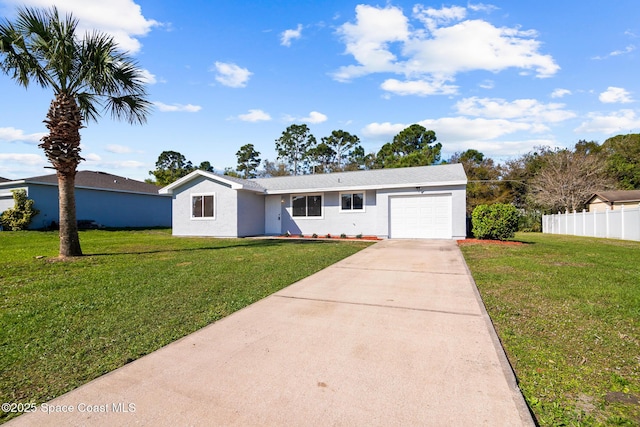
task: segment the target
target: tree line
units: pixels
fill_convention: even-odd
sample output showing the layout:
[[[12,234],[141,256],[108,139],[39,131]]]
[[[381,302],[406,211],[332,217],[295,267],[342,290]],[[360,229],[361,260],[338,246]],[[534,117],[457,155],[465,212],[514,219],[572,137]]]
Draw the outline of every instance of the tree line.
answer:
[[[244,178],[266,177],[387,168],[432,165],[440,162],[442,145],[436,142],[436,133],[417,124],[411,125],[402,131],[376,153],[365,153],[358,136],[342,130],[335,130],[318,141],[306,124],[291,124],[275,141],[276,161],[261,160],[260,154],[252,144],[243,145],[236,153],[238,161],[236,168],[226,167],[223,174]],[[149,172],[156,180],[146,180],[161,186],[167,185],[197,169],[212,171],[211,165],[207,160],[196,167],[180,153],[175,151],[164,151],[159,156],[155,170]],[[258,170],[262,163],[264,169]]]
[[[448,159],[441,159],[442,144],[437,141],[435,132],[417,124],[407,127],[382,146],[378,152],[365,153],[358,136],[342,130],[335,130],[318,141],[306,124],[292,124],[275,141],[276,161],[262,160],[252,143],[242,146],[236,154],[238,163],[235,169],[227,167],[223,174],[237,177],[248,178],[418,166],[461,163],[469,180],[467,187],[467,208],[469,216],[475,207],[482,204],[503,203],[511,204],[532,216],[532,223],[537,223],[537,219],[542,213],[581,210],[590,195],[597,191],[635,189],[640,189],[640,134],[619,135],[608,139],[603,143],[581,140],[572,148],[555,148],[540,146],[525,154],[500,163],[473,149],[455,153]],[[196,169],[213,170],[209,162],[203,162],[196,168],[178,152],[162,152],[156,164],[156,170],[150,172],[156,179],[157,185],[166,185]]]

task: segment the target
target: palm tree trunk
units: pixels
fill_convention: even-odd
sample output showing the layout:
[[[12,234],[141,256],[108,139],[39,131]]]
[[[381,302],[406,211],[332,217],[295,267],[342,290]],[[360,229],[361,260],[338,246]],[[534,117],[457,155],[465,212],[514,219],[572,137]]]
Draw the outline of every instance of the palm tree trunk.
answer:
[[[61,172],[57,172],[59,192],[59,234],[60,238],[59,257],[83,256],[80,244],[76,217],[75,196],[75,171],[71,173],[66,174]]]
[[[47,157],[57,172],[59,192],[60,248],[59,257],[82,256],[77,227],[75,197],[75,179],[78,163],[83,160],[80,154],[80,135],[79,131],[82,126],[82,118],[77,103],[73,97],[64,93],[58,93],[50,106],[45,122],[50,134],[42,138],[39,147],[43,148]]]

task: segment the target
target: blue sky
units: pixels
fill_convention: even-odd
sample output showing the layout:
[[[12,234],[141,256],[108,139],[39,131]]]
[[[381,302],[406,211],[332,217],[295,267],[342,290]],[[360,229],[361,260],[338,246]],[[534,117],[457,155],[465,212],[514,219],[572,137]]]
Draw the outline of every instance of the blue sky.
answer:
[[[178,2],[165,0],[0,0],[0,15],[12,19],[16,5],[45,6],[56,4],[62,12],[72,11],[84,28],[96,28],[112,34],[124,49],[129,50],[145,71],[150,101],[156,105],[145,126],[132,126],[106,116],[82,130],[82,170],[100,170],[139,180],[147,178],[162,150],[179,151],[195,164],[208,160],[218,170],[237,166],[236,151],[244,144],[253,143],[263,159],[276,160],[275,141],[291,123],[306,123],[318,140],[339,129],[358,135],[366,152],[376,151],[402,129],[416,122],[435,132],[443,147],[443,159],[471,147],[500,162],[530,152],[535,146],[572,147],[580,139],[603,141],[613,135],[640,131],[640,19],[640,3],[636,0],[563,0],[467,2],[390,1],[386,2],[275,0],[268,1],[206,0]],[[46,131],[43,122],[52,94],[35,86],[25,91],[6,76],[0,74],[0,176],[14,179],[50,173],[45,156],[36,144]]]

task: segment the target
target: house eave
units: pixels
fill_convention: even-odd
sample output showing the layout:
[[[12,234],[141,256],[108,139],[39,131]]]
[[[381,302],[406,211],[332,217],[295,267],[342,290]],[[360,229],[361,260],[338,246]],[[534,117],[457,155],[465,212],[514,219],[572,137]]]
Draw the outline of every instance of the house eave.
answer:
[[[270,195],[302,193],[339,192],[357,190],[382,190],[389,189],[412,188],[428,188],[448,186],[458,186],[467,184],[467,180],[462,180],[460,181],[426,182],[406,183],[378,185],[360,185],[338,186],[311,188],[299,188],[272,190],[267,189],[266,194]]]

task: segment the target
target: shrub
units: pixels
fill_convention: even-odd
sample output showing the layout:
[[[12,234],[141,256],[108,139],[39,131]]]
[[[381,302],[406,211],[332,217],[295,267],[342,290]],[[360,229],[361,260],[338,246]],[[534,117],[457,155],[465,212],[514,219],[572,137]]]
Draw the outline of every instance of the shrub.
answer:
[[[513,205],[499,203],[491,205],[480,205],[475,208],[472,214],[473,233],[476,238],[481,239],[506,240],[513,237],[518,229],[519,212]]]
[[[21,190],[12,190],[14,202],[14,207],[6,210],[0,215],[0,224],[8,230],[13,231],[23,230],[27,229],[32,220],[39,212],[38,210],[33,208],[34,201],[28,198],[25,190],[19,189]]]

